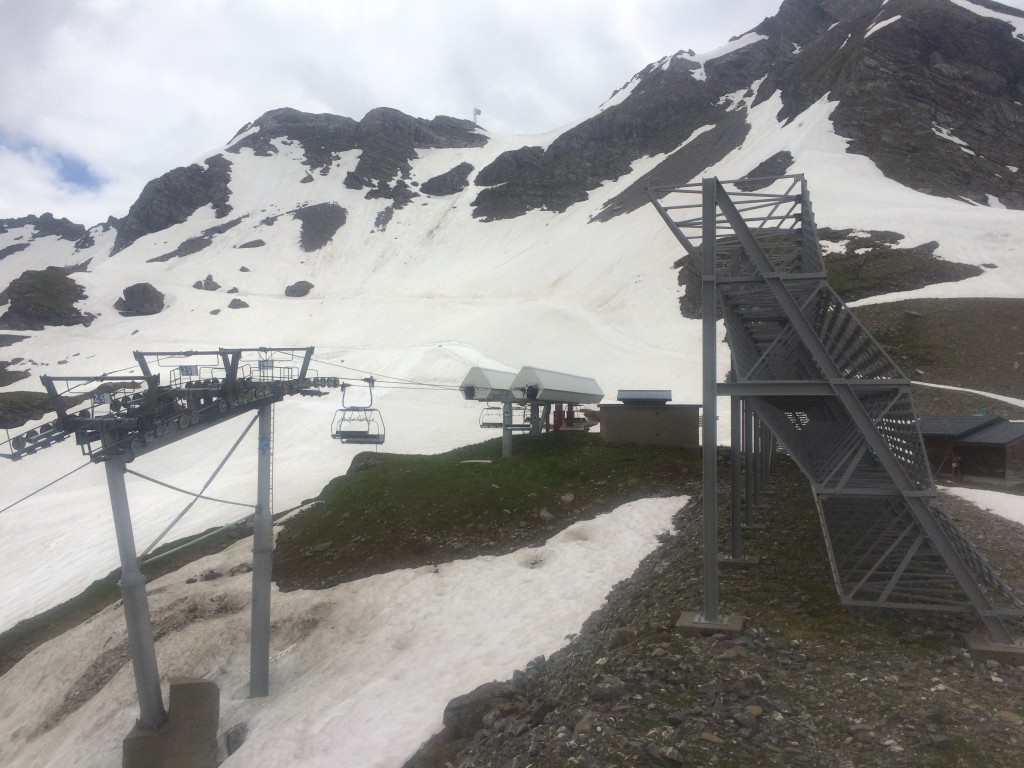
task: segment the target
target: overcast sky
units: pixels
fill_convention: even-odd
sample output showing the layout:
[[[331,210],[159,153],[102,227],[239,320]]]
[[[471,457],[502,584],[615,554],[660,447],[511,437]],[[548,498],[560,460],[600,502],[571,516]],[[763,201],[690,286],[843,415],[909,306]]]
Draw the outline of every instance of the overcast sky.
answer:
[[[652,61],[682,49],[709,52],[775,13],[782,0],[0,0],[0,219],[47,211],[89,225],[124,214],[147,181],[175,167],[192,163],[227,142],[240,127],[270,109],[287,106],[310,112],[329,112],[358,119],[375,106],[388,106],[421,118],[444,114],[471,119],[477,107],[481,126],[499,134],[542,133],[590,114],[617,88]]]

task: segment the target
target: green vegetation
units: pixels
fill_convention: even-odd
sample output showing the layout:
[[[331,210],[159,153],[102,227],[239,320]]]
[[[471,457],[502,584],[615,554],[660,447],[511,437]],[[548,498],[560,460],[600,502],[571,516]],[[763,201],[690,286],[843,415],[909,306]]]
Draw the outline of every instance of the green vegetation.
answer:
[[[502,460],[500,438],[435,456],[403,456],[367,452],[356,457],[348,474],[331,481],[312,506],[287,523],[278,540],[274,578],[284,589],[324,587],[398,567],[411,567],[483,553],[497,554],[540,542],[580,518],[591,517],[627,501],[647,496],[680,493],[700,475],[698,453],[668,448],[605,445],[599,436],[582,433],[557,433],[536,437],[515,437],[512,459]]]
[[[408,456],[365,452],[356,457],[348,474],[329,482],[315,504],[289,522],[280,537],[275,555],[275,579],[288,588],[323,586],[401,567],[511,550],[542,541],[578,519],[593,516],[627,501],[651,495],[685,493],[699,477],[699,454],[678,449],[605,445],[599,436],[580,433],[558,433],[537,438],[517,437],[512,460],[501,460],[500,438],[435,456]],[[73,627],[120,599],[117,569],[71,599],[0,634],[0,676],[35,647]],[[142,566],[150,581],[225,547],[237,539],[238,531],[223,531],[184,550]],[[207,534],[200,534],[159,547],[153,558]]]

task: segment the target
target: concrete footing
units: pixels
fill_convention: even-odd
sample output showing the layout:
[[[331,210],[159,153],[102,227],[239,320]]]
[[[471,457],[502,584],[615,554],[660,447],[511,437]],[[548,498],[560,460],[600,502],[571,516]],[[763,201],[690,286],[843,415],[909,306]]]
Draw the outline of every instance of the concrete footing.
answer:
[[[217,768],[217,738],[219,722],[219,689],[214,682],[195,678],[175,678],[170,681],[168,720],[160,729],[152,730],[135,727],[123,741],[122,768]]]
[[[992,659],[1006,665],[1024,665],[1024,645],[1019,644],[1011,645],[1005,645],[993,643],[984,632],[977,632],[965,636],[965,643],[973,658],[980,661]]]
[[[704,620],[702,614],[695,612],[684,612],[680,617],[675,626],[676,630],[682,634],[688,636],[712,634],[723,634],[729,636],[735,636],[741,634],[745,624],[745,617],[737,615],[720,616],[718,622],[709,622]]]

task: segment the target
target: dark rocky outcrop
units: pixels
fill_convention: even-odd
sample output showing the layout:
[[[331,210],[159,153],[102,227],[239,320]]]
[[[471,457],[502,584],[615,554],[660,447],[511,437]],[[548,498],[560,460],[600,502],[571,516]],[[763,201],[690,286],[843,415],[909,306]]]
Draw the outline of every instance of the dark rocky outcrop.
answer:
[[[938,283],[959,281],[981,274],[983,270],[976,266],[946,260],[933,255],[939,244],[934,242],[908,247],[897,247],[904,237],[901,233],[882,231],[858,232],[820,228],[817,233],[820,241],[842,246],[842,252],[834,247],[825,253],[825,266],[830,287],[846,302],[889,293],[914,290]],[[674,266],[679,269],[678,282],[685,290],[680,302],[680,311],[686,317],[699,319],[702,315],[700,265],[688,254],[679,259]]]
[[[535,208],[561,212],[606,181],[618,178],[630,172],[632,162],[640,157],[672,153],[697,130],[708,125],[719,126],[695,148],[687,147],[687,156],[675,158],[677,164],[691,165],[697,172],[741,143],[748,130],[742,116],[734,117],[725,104],[719,104],[713,80],[696,80],[692,73],[697,64],[680,56],[649,67],[638,76],[639,81],[625,99],[562,134],[544,151],[534,146],[503,154],[476,176],[477,185],[502,184],[482,191],[474,201],[474,216],[487,220],[515,217]],[[646,202],[642,186],[651,183],[650,178],[608,205],[609,216],[638,207]],[[667,173],[677,184],[685,171],[675,168]]]
[[[194,288],[207,291],[218,291],[222,286],[213,279],[211,275],[207,275],[205,279],[197,281],[193,285]]]
[[[326,202],[303,207],[292,211],[291,215],[301,223],[300,244],[305,253],[315,251],[325,246],[345,223],[347,214],[346,210],[335,203]]]
[[[393,205],[389,205],[377,213],[375,220],[375,231],[385,231],[388,225],[393,218],[395,209]]]
[[[890,178],[924,193],[987,203],[987,195],[997,196],[1006,207],[1024,209],[1024,176],[1019,158],[1024,157],[1024,47],[1005,21],[983,17],[950,3],[896,0],[880,8],[877,2],[835,2],[831,0],[786,0],[777,16],[756,28],[772,40],[756,44],[773,49],[777,62],[758,92],[759,100],[781,91],[784,107],[780,117],[791,119],[826,95],[837,103],[832,118],[837,134],[850,140],[849,151],[868,156]],[[1024,17],[1023,12],[1002,6],[999,12]],[[798,55],[783,53],[795,45],[801,47]],[[882,27],[880,23],[899,16],[899,20]]]
[[[76,250],[81,250],[93,243],[87,243],[89,239],[86,227],[64,218],[58,219],[48,212],[39,216],[31,215],[13,219],[0,219],[0,234],[6,233],[11,230],[29,226],[35,230],[29,239],[21,242],[17,242],[0,249],[0,260],[29,248],[32,241],[45,237],[55,237],[76,243]]]
[[[696,135],[683,150],[672,153],[656,167],[642,176],[621,193],[610,199],[598,214],[592,218],[596,221],[606,221],[620,214],[636,210],[649,202],[648,187],[677,184],[683,179],[687,180],[698,178],[705,168],[715,164],[743,142],[750,128],[741,112],[727,112],[712,129]]]
[[[0,219],[0,235],[10,230],[28,225],[35,229],[31,239],[52,236],[74,242],[86,235],[87,231],[85,226],[72,222],[65,218],[57,218],[48,212],[37,216],[33,215],[12,219]]]
[[[369,111],[359,124],[359,146],[363,150],[354,172],[360,177],[380,181],[390,181],[398,176],[407,177],[411,172],[410,160],[416,157],[416,148],[455,148],[483,146],[487,141],[486,137],[477,131],[475,124],[470,121],[444,116],[438,116],[431,120],[411,117],[391,108],[379,108]]]
[[[304,151],[304,162],[311,170],[328,169],[336,157],[342,152],[357,148],[358,123],[351,118],[327,114],[312,114],[289,108],[271,110],[261,116],[257,120],[242,127],[236,135],[248,133],[241,138],[231,143],[227,151],[236,154],[242,149],[251,149],[257,156],[268,156],[278,153],[273,139],[282,139],[298,143]]]
[[[748,181],[739,180],[734,184],[738,189],[748,192],[764,188],[770,185],[772,178],[785,175],[789,170],[794,161],[793,155],[788,151],[780,151],[758,165],[742,178]]]
[[[239,245],[236,247],[241,248],[255,248],[262,247],[266,245],[265,241],[261,239],[255,239]]]
[[[214,155],[205,161],[206,167],[195,164],[182,168],[177,168],[146,184],[142,192],[120,224],[111,254],[115,254],[127,247],[143,236],[186,221],[191,215],[204,206],[211,205],[220,219],[231,212],[229,187],[231,162],[221,155]]]
[[[285,295],[289,297],[302,297],[307,295],[314,286],[311,282],[303,280],[290,285],[285,288]]]
[[[312,114],[286,108],[269,111],[238,132],[247,134],[231,144],[227,151],[236,153],[246,147],[260,155],[275,154],[274,138],[298,143],[302,147],[305,166],[326,176],[337,157],[344,151],[360,150],[360,158],[355,169],[347,174],[343,184],[350,189],[370,188],[376,195],[395,199],[392,181],[399,177],[407,177],[411,172],[410,160],[416,156],[416,149],[482,146],[487,140],[471,121],[442,116],[429,120],[411,117],[395,109],[381,108],[370,110],[359,123],[350,118],[327,114]]]
[[[237,298],[233,298],[228,305],[228,308],[237,309],[248,308],[249,304],[242,300]]]
[[[444,173],[431,178],[422,184],[421,191],[425,194],[439,196],[444,196],[458,193],[468,186],[468,178],[474,167],[469,163],[463,162]]]
[[[15,330],[41,330],[48,326],[89,325],[96,316],[89,313],[84,313],[75,307],[76,303],[87,298],[83,287],[70,278],[67,269],[52,266],[42,270],[29,270],[11,282],[6,291],[9,301],[9,308],[0,318],[0,329]]]
[[[30,247],[30,243],[26,242],[22,242],[18,243],[15,243],[0,249],[0,260],[1,260],[9,256],[27,249]]]
[[[118,299],[114,304],[114,308],[123,315],[127,316],[142,315],[154,315],[162,311],[165,307],[164,294],[149,283],[139,283],[123,288],[123,297]]]
[[[987,203],[991,194],[1007,207],[1024,209],[1024,47],[1006,22],[974,14],[951,3],[893,0],[882,6],[875,0],[784,0],[778,14],[754,28],[764,38],[707,62],[699,80],[692,52],[681,52],[641,71],[627,97],[561,135],[546,150],[532,146],[504,153],[477,175],[476,184],[487,187],[474,200],[474,215],[485,220],[508,218],[533,210],[563,211],[605,181],[623,176],[638,157],[668,154],[664,161],[611,201],[593,218],[601,222],[646,204],[646,187],[687,183],[739,145],[747,135],[746,106],[737,103],[736,95],[761,80],[756,93],[749,91],[742,97],[753,106],[780,92],[784,106],[779,118],[790,120],[826,96],[838,104],[831,116],[838,134],[850,140],[849,151],[868,156],[890,178],[925,193]],[[785,164],[781,154],[764,162],[768,173]],[[992,4],[1002,12],[1020,16],[1022,12]]]
[[[228,231],[238,225],[246,216],[241,216],[216,226],[205,229],[200,235],[186,239],[175,250],[147,260],[151,262],[161,262],[168,261],[173,258],[181,258],[202,251],[212,243],[215,236]]]

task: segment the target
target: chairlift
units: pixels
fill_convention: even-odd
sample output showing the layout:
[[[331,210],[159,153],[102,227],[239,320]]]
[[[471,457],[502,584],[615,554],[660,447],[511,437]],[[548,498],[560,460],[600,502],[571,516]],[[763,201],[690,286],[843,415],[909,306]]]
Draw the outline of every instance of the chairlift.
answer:
[[[501,406],[496,406],[488,405],[483,408],[480,414],[479,421],[480,428],[496,428],[501,429],[503,426],[503,415]]]
[[[337,410],[332,421],[331,436],[345,444],[363,444],[382,445],[385,441],[385,425],[379,409],[373,407],[373,386],[375,381],[372,376],[363,380],[367,385],[367,393],[364,404],[354,405],[346,403],[346,393],[351,385],[347,382],[343,382],[339,385],[342,393],[342,407]]]
[[[479,419],[480,428],[488,428],[503,429],[504,425],[503,414],[503,406],[489,404],[482,409]],[[512,404],[512,417],[510,428],[517,431],[523,431],[530,429],[530,422],[528,406],[517,404]]]

